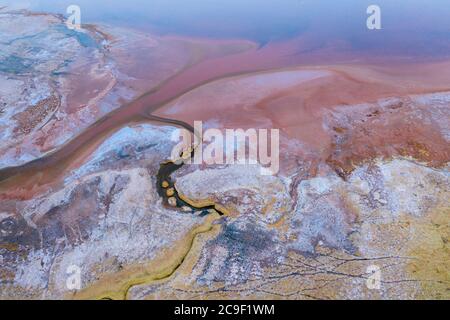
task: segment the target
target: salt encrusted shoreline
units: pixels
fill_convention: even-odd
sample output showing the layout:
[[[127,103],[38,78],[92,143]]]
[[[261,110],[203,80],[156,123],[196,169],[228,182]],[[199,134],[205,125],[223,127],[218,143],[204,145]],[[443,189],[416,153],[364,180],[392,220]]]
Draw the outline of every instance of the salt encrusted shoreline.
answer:
[[[197,165],[185,166],[174,175],[178,192],[194,201],[215,203],[226,209],[223,217],[213,213],[203,216],[165,208],[156,191],[156,177],[160,164],[170,157],[174,127],[143,123],[128,124],[114,131],[90,153],[73,159],[72,167],[46,186],[38,174],[29,190],[22,184],[10,184],[0,202],[0,299],[36,298],[193,299],[197,298],[378,299],[450,298],[449,211],[450,186],[449,159],[449,93],[403,94],[369,102],[333,104],[325,98],[314,109],[306,102],[296,115],[308,118],[297,131],[281,108],[296,107],[298,95],[334,79],[336,70],[307,72],[299,69],[224,79],[199,87],[161,109],[175,117],[203,98],[218,100],[212,107],[221,110],[223,118],[208,118],[208,125],[222,128],[239,117],[242,124],[250,114],[257,126],[285,124],[282,140],[282,171],[276,176],[261,176],[258,166],[215,166]],[[64,103],[75,90],[67,78],[56,85],[48,74],[60,69],[50,64],[46,50],[32,67],[26,60],[9,59],[6,65],[16,69],[0,71],[1,90],[9,108],[0,117],[4,141],[17,144],[19,151],[6,144],[2,165],[20,164],[39,157],[53,143],[45,142],[42,150],[33,145],[33,139],[56,139],[54,147],[95,119],[92,108],[84,107],[80,110]],[[79,58],[91,61],[87,79],[107,65],[106,72],[120,79],[132,69],[120,69],[120,59],[113,63],[97,48],[83,49],[80,42],[56,29],[47,30],[48,26],[61,24],[57,18],[45,15],[33,16],[21,13],[24,20],[14,20],[13,29],[27,35],[28,19],[36,19],[43,29],[42,35],[63,61],[72,54],[82,53]],[[32,121],[32,128],[21,128],[33,137],[9,139],[15,123],[9,120],[31,105],[41,107],[49,102],[45,118]],[[133,82],[137,87],[132,90],[125,85],[111,96],[102,94],[102,98],[86,97],[105,113],[123,96],[130,98],[143,88]],[[66,285],[67,271],[72,265],[81,268],[82,290],[69,290]],[[369,267],[380,268],[382,282],[379,290],[370,290],[366,283]],[[123,34],[116,30],[117,39],[108,41],[109,51],[118,46],[115,57],[125,55]],[[238,89],[245,103],[236,97],[232,114],[223,97]],[[69,121],[73,131],[58,135],[57,127],[47,128],[53,122]],[[45,100],[44,93],[51,87],[62,98],[54,109],[54,99]],[[36,84],[31,93],[14,95],[27,80]],[[4,41],[22,42],[27,49],[31,45],[15,36]],[[33,113],[21,114],[21,124],[33,118]],[[171,42],[166,53],[181,48]],[[111,78],[101,82],[108,92]],[[80,123],[62,115],[83,118]],[[61,52],[57,39],[66,43]],[[8,26],[0,17],[0,29]],[[146,38],[141,34],[134,36],[140,41]],[[321,137],[320,144],[310,143]],[[355,82],[344,82],[352,88]]]

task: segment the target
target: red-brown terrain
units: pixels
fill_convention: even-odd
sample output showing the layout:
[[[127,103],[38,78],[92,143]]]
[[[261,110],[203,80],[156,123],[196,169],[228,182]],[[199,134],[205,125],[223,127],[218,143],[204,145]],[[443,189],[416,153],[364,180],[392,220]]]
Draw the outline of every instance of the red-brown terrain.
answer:
[[[215,40],[168,36],[155,36],[129,29],[89,25],[82,36],[63,30],[59,16],[0,11],[0,35],[3,42],[17,43],[39,31],[51,45],[44,48],[34,40],[2,49],[10,55],[1,64],[0,126],[3,142],[0,146],[0,298],[112,298],[116,299],[207,298],[380,299],[449,298],[449,182],[448,163],[450,156],[450,61],[445,59],[409,59],[399,56],[382,58],[351,50],[348,44],[339,41],[312,51],[316,43],[307,36],[260,46],[248,40]],[[262,176],[256,165],[185,165],[174,173],[172,184],[159,185],[160,164],[166,162],[175,143],[171,138],[180,127],[188,127],[201,120],[207,128],[279,129],[281,133],[280,172],[272,176]],[[375,265],[383,270],[383,288],[373,292],[366,285],[368,267]],[[83,270],[83,287],[75,290],[65,288],[68,267],[75,265]],[[161,199],[161,188],[168,198],[176,192],[185,205],[168,207]],[[35,62],[26,54],[33,49],[42,53]]]

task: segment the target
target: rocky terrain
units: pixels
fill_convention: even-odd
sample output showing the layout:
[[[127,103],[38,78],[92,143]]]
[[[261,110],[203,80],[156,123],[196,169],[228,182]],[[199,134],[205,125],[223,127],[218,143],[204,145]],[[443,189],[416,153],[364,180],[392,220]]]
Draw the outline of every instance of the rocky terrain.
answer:
[[[105,26],[90,26],[81,34],[66,30],[60,17],[50,15],[0,11],[0,136],[0,177],[0,299],[439,299],[450,299],[450,143],[450,93],[446,71],[429,83],[436,65],[422,65],[408,72],[410,76],[400,81],[403,65],[389,73],[372,66],[310,66],[234,75],[201,84],[161,105],[155,113],[160,119],[131,114],[134,109],[121,109],[136,98],[152,92],[190,66],[215,58],[255,50],[247,41],[218,41],[150,36],[138,32]],[[162,164],[168,162],[182,123],[188,126],[195,120],[203,120],[208,128],[279,128],[281,132],[281,169],[276,175],[261,175],[260,165],[184,165],[171,175],[178,194],[190,207],[170,206],[160,194],[159,176]],[[98,135],[72,147],[79,134],[98,127]],[[81,287],[75,289],[68,286],[74,268],[80,271]],[[117,127],[101,127],[115,115],[114,110],[122,112]],[[380,274],[380,286],[374,289],[369,283],[374,269]]]

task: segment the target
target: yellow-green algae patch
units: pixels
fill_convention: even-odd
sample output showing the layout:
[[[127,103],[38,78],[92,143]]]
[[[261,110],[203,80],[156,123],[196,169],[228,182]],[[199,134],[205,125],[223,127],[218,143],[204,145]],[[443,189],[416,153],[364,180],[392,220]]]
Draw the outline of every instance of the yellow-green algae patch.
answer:
[[[88,300],[105,299],[122,300],[128,298],[128,293],[131,288],[135,286],[149,283],[167,278],[171,276],[183,262],[185,258],[190,251],[197,235],[211,231],[213,227],[213,222],[219,218],[219,214],[215,213],[206,217],[204,223],[190,231],[185,237],[176,244],[162,251],[157,258],[147,263],[126,266],[120,271],[115,273],[103,275],[99,280],[88,287],[66,298]]]
[[[223,229],[221,225],[214,225],[209,232],[200,234],[194,239],[192,247],[180,268],[176,270],[176,275],[170,279],[170,287],[179,289],[181,291],[188,290],[193,290],[195,286],[189,279],[195,279],[199,271],[195,267],[199,260],[202,252],[202,250],[207,242],[217,237]],[[176,292],[172,290],[162,290],[157,292],[144,295],[145,300],[164,299],[178,299]],[[205,289],[199,298],[202,299],[208,299],[207,292]]]
[[[410,248],[409,255],[415,258],[407,265],[407,271],[412,277],[420,282],[423,290],[419,298],[432,299],[450,299],[450,247],[449,243],[450,235],[450,207],[438,208],[430,213],[430,217],[425,221],[418,219],[411,224],[411,227],[415,229],[416,236]]]

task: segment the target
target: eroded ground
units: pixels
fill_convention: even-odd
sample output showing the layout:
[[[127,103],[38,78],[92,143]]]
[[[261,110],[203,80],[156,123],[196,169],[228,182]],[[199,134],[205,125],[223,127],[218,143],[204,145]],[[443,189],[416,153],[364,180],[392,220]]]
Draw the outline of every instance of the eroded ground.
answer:
[[[202,70],[219,61],[231,61],[256,54],[255,44],[244,41],[215,41],[151,36],[118,28],[91,26],[81,34],[66,30],[59,17],[21,12],[0,12],[0,82],[1,167],[25,166],[1,171],[0,187],[0,299],[69,299],[212,299],[216,298],[301,299],[408,299],[427,298],[450,299],[450,175],[448,162],[450,155],[450,96],[448,62],[400,65],[395,68],[355,65],[293,67],[214,79],[226,68],[224,63],[210,74],[213,79],[204,84]],[[171,207],[158,195],[157,177],[161,164],[169,159],[181,121],[187,125],[202,119],[208,128],[279,128],[281,132],[281,171],[274,176],[263,176],[258,165],[186,165],[172,174],[178,194],[195,207],[215,205],[218,211]],[[81,290],[69,290],[67,284],[73,266],[81,268]],[[372,290],[366,283],[374,268],[381,271],[381,288]],[[254,56],[257,64],[276,55],[276,50]],[[195,72],[199,83],[178,85]],[[144,118],[151,115],[169,118],[158,123]],[[148,102],[162,102],[157,108],[144,109]],[[94,132],[91,140],[82,132]],[[101,118],[117,108],[117,113]]]

